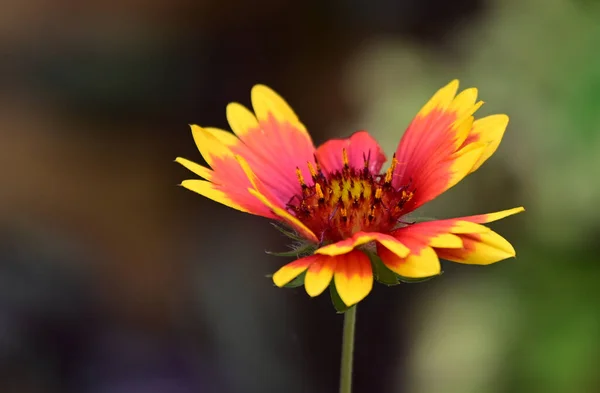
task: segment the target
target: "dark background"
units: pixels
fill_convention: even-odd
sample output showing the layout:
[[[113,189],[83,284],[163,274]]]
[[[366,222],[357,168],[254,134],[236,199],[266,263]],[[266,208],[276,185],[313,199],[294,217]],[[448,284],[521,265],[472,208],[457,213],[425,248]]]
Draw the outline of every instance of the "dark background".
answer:
[[[596,366],[600,360],[599,220],[600,114],[600,6],[593,0],[462,0],[282,1],[102,0],[4,0],[0,22],[0,391],[26,393],[333,392],[337,391],[342,317],[335,314],[327,295],[311,300],[301,289],[279,290],[265,277],[287,261],[263,254],[265,249],[284,250],[286,241],[263,219],[233,211],[176,186],[191,175],[172,161],[177,155],[200,161],[187,124],[226,128],[225,105],[232,100],[249,104],[250,87],[265,82],[287,98],[318,143],[367,128],[391,155],[408,123],[435,90],[457,77],[464,87],[477,86],[486,104],[479,114],[508,113],[512,120],[498,153],[475,174],[419,212],[425,216],[448,217],[488,212],[524,205],[528,212],[492,225],[515,245],[519,257],[488,267],[444,264],[445,275],[428,283],[387,288],[379,285],[359,307],[355,371],[355,393],[429,393],[598,392],[600,384]]]

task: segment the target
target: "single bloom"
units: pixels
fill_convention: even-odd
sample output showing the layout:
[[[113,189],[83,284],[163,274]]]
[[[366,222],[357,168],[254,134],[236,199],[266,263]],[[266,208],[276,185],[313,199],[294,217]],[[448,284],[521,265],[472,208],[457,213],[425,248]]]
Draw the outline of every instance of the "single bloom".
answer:
[[[282,267],[272,277],[275,284],[281,287],[300,281],[310,296],[317,296],[327,289],[346,306],[354,305],[369,295],[375,279],[389,285],[432,277],[441,274],[440,258],[460,263],[485,265],[515,256],[515,250],[509,242],[483,224],[524,211],[520,207],[493,213],[433,221],[411,222],[407,215],[439,195],[479,168],[497,149],[508,123],[508,117],[500,113],[475,120],[473,115],[482,104],[477,98],[477,89],[469,88],[457,94],[459,84],[456,79],[436,92],[406,129],[387,169],[382,171],[386,157],[376,140],[364,131],[355,132],[350,138],[329,140],[316,149],[307,130],[287,103],[274,91],[263,85],[253,86],[251,93],[252,111],[237,103],[229,103],[225,114],[233,132],[191,125],[194,140],[209,168],[179,157],[177,161],[203,179],[184,180],[181,186],[232,208],[278,221],[290,230],[290,235],[304,244],[297,253],[298,259]]]

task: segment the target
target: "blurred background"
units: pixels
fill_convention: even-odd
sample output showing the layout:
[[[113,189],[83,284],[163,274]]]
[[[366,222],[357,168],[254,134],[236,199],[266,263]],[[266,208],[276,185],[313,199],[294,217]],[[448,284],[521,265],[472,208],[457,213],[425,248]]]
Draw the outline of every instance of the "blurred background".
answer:
[[[600,266],[597,255],[600,250],[600,180],[600,3],[593,0],[344,0],[274,1],[112,0],[4,0],[0,20],[0,391],[26,393],[337,392],[342,316],[336,314],[327,295],[311,300],[301,289],[279,290],[265,277],[287,261],[264,254],[264,249],[285,250],[286,240],[263,219],[230,210],[175,185],[192,175],[172,161],[177,155],[200,161],[187,124],[226,127],[225,106],[231,100],[249,104],[249,90],[256,82],[271,85],[291,103],[318,143],[367,128],[392,154],[407,124],[435,90],[457,77],[464,87],[477,86],[486,104],[478,114],[508,113],[512,119],[500,149],[479,171],[420,211],[423,216],[448,217],[489,212],[525,205],[528,212],[491,225],[517,248],[518,258],[487,267],[444,264],[445,275],[426,283],[388,288],[378,284],[358,309],[355,392],[449,393],[600,392]]]

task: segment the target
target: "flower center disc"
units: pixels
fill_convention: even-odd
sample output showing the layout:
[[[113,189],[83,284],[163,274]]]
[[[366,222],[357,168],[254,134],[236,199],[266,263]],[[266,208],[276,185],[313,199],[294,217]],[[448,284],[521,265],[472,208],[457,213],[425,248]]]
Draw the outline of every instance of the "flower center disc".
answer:
[[[397,162],[396,158],[392,158],[392,164],[385,174],[372,173],[369,169],[369,159],[364,158],[364,168],[354,168],[349,166],[345,149],[343,153],[344,165],[341,171],[334,171],[325,176],[317,162],[316,169],[308,162],[308,167],[312,176],[313,184],[309,186],[304,181],[301,171],[297,168],[297,175],[302,188],[302,194],[294,196],[287,205],[288,209],[305,225],[314,232],[321,242],[334,242],[347,238],[360,231],[369,232],[388,232],[398,225],[399,221],[403,214],[403,207],[412,197],[414,191],[408,191],[408,186],[403,186],[397,189],[392,186],[392,178]]]

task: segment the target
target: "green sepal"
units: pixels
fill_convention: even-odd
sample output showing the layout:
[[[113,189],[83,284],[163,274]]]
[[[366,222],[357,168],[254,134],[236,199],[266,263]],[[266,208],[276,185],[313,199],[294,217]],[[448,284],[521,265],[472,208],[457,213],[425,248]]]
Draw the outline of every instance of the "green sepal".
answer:
[[[280,257],[295,257],[299,258],[305,256],[312,255],[316,249],[315,245],[309,244],[299,244],[290,251],[282,252],[278,252],[266,251],[267,254]]]
[[[392,271],[384,264],[379,256],[372,252],[366,252],[366,253],[370,259],[372,266],[375,280],[382,284],[389,286],[393,286],[401,283],[400,277],[396,273]]]
[[[330,294],[333,305],[337,312],[337,313],[342,314],[346,312],[350,307],[345,304],[339,295],[335,286],[335,284],[333,280],[332,281],[329,286],[330,292]]]
[[[291,281],[287,284],[282,287],[286,288],[295,288],[303,286],[304,284],[306,273],[306,271],[304,271],[297,277]]]
[[[287,284],[282,287],[284,288],[296,288],[301,286],[304,285],[306,271],[304,271],[298,276]],[[270,278],[274,277],[273,276],[273,274],[269,274],[264,277]]]
[[[292,230],[277,223],[271,223],[275,228],[287,237],[297,241],[304,242],[307,240],[303,238],[302,237]]]
[[[443,273],[441,270],[440,274],[428,277],[420,278],[411,278],[400,276],[398,275],[399,280],[404,283],[420,283],[425,282],[437,277],[441,276]]]

